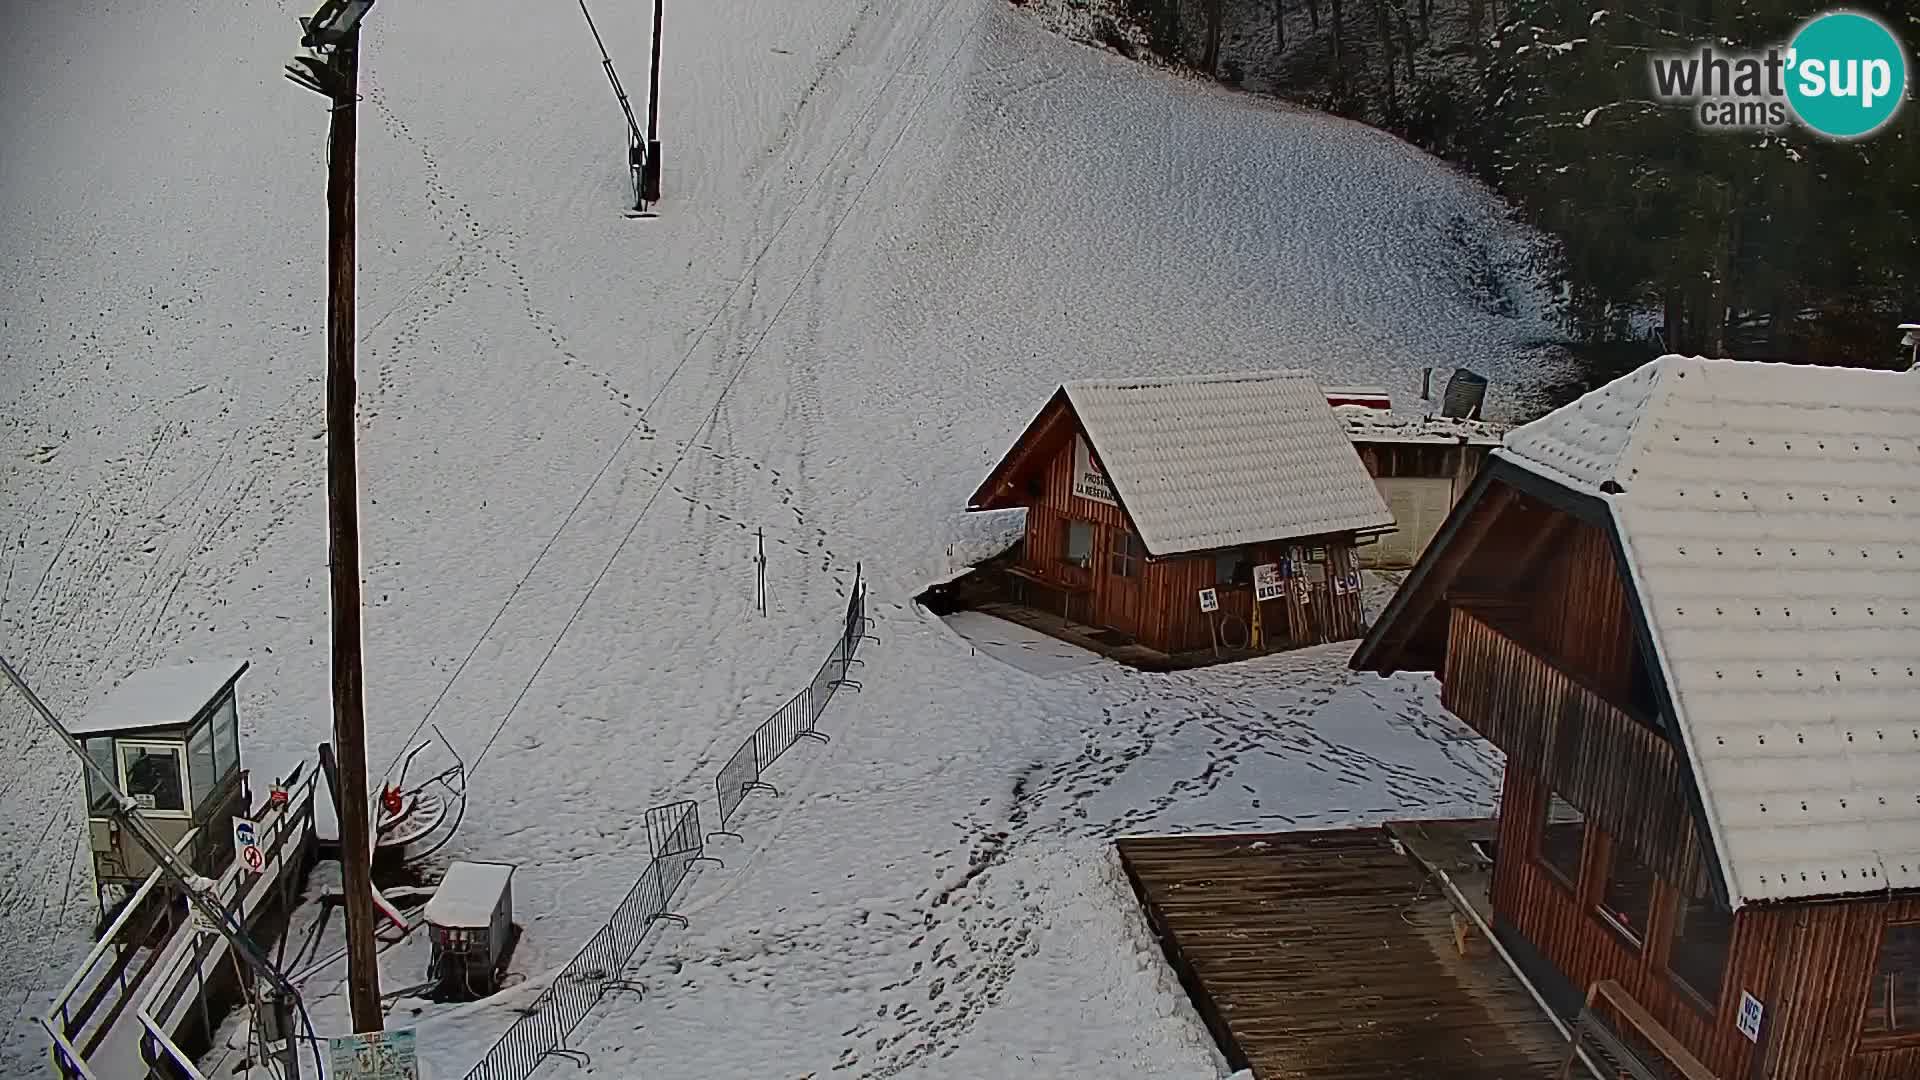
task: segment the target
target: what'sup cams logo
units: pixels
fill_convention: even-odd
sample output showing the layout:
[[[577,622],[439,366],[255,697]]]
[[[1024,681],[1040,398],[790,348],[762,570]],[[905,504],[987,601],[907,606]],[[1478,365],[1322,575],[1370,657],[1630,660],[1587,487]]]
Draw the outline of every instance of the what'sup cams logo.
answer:
[[[1835,139],[1859,139],[1879,131],[1893,119],[1907,96],[1909,75],[1905,46],[1889,27],[1875,16],[1849,11],[1831,11],[1804,23],[1787,45],[1755,53],[1729,53],[1704,45],[1695,53],[1658,55],[1650,60],[1654,93],[1661,101],[1688,104],[1701,128],[1709,130],[1760,130],[1783,127],[1794,119],[1816,133]]]

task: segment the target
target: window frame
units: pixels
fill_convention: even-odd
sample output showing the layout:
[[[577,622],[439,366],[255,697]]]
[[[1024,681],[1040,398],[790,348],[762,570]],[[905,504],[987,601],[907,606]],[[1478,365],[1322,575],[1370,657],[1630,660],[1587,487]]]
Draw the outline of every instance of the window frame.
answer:
[[[1595,915],[1630,948],[1637,952],[1646,953],[1649,949],[1659,899],[1658,876],[1641,861],[1640,866],[1648,880],[1642,926],[1637,929],[1617,918],[1609,907],[1607,895],[1609,886],[1614,883],[1617,860],[1622,854],[1639,862],[1638,858],[1615,838],[1608,835],[1603,864],[1596,887],[1592,906]]]
[[[1688,889],[1673,888],[1669,915],[1663,933],[1666,948],[1660,963],[1667,983],[1678,990],[1681,996],[1699,1010],[1709,1015],[1717,1015],[1728,990],[1728,976],[1734,953],[1734,941],[1737,930],[1737,912],[1724,912],[1728,924],[1727,937],[1716,973],[1717,985],[1712,996],[1708,996],[1702,988],[1695,986],[1688,976],[1674,966],[1674,958],[1686,926],[1685,909],[1690,900]],[[1703,884],[1701,903],[1718,913],[1719,907]]]
[[[1137,581],[1140,577],[1140,565],[1146,556],[1144,546],[1131,529],[1118,529],[1113,531],[1113,539],[1109,546],[1107,564],[1108,574]]]
[[[136,798],[129,783],[127,751],[131,750],[162,751],[171,754],[176,764],[176,775],[180,784],[183,810],[139,807],[140,814],[147,817],[188,820],[192,817],[195,795],[191,783],[187,759],[188,751],[185,742],[154,740],[137,740],[115,739],[115,748],[117,775],[121,789],[130,799]]]
[[[1064,549],[1060,557],[1064,563],[1085,569],[1091,567],[1096,546],[1095,525],[1090,521],[1069,518],[1066,523],[1066,528],[1063,534]],[[1084,531],[1086,541],[1084,553],[1076,559],[1074,552],[1074,537],[1077,530]]]
[[[1214,575],[1213,586],[1218,587],[1231,587],[1251,584],[1253,557],[1244,547],[1217,551],[1214,556]]]
[[[1875,951],[1865,999],[1861,1003],[1859,1023],[1859,1040],[1862,1048],[1902,1048],[1920,1045],[1920,1000],[1916,1000],[1913,1008],[1914,1018],[1909,1027],[1903,1030],[1889,1028],[1876,1030],[1867,1026],[1870,1010],[1892,935],[1899,931],[1914,933],[1916,947],[1920,946],[1920,920],[1891,920],[1883,925],[1880,942]],[[1920,964],[1920,948],[1916,948],[1915,962]]]
[[[1539,824],[1533,853],[1534,861],[1541,866],[1549,877],[1576,897],[1581,896],[1581,884],[1587,849],[1591,841],[1591,826],[1584,811],[1580,810],[1548,787],[1538,815]],[[1555,798],[1580,814],[1580,841],[1573,871],[1570,877],[1547,855],[1546,844],[1548,831],[1553,825],[1552,817]]]

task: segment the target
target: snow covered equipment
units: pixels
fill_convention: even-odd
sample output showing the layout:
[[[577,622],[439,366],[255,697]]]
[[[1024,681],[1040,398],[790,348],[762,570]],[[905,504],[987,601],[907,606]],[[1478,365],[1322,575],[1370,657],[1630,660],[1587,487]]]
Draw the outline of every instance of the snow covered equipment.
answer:
[[[498,973],[512,930],[511,879],[516,867],[511,864],[461,861],[452,863],[424,912],[432,945],[428,976],[445,995],[470,999],[490,994],[497,989]]]
[[[407,776],[415,760],[432,743],[424,741],[403,755],[396,775],[383,785],[375,818],[375,854],[398,853],[410,863],[432,855],[448,842],[464,816],[467,796],[464,762],[435,725],[434,733],[454,761],[448,768],[409,788]],[[433,834],[432,843],[413,846]],[[451,816],[452,824],[441,831]]]

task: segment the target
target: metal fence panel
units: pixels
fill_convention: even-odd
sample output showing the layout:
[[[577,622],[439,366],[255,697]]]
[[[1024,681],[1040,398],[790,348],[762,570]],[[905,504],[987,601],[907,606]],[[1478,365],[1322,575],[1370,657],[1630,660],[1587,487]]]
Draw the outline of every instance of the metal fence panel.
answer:
[[[705,855],[697,802],[688,800],[647,809],[643,820],[652,858],[609,918],[466,1075],[466,1080],[526,1080],[549,1054],[565,1047],[566,1039],[618,979],[652,926],[664,915],[694,863]],[[839,638],[809,684],[761,724],[722,767],[715,782],[721,828],[725,826],[766,769],[799,739],[811,733],[837,688],[843,683],[867,628],[865,587],[858,564]]]

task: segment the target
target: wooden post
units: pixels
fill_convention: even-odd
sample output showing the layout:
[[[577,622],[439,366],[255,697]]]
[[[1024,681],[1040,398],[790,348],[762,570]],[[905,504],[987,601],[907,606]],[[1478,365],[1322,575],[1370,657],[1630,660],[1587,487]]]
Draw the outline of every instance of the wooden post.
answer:
[[[353,1029],[357,1034],[384,1030],[378,976],[371,874],[372,851],[363,700],[360,558],[357,496],[355,334],[355,195],[358,29],[337,47],[331,62],[344,83],[343,95],[332,102],[327,193],[329,213],[326,404],[330,579],[332,616],[332,683],[334,743],[339,771],[339,820],[348,952],[348,987]]]

